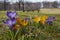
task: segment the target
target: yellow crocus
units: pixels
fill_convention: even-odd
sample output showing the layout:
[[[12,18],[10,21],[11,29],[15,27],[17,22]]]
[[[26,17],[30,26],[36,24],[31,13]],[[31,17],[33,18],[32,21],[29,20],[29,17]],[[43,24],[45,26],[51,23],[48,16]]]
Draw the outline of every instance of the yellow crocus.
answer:
[[[41,23],[44,24],[45,24],[46,20],[48,17],[49,16],[42,16],[41,19]]]
[[[21,25],[24,27],[28,25],[28,21],[27,20],[23,20],[22,22],[21,20]]]
[[[39,23],[40,19],[41,20],[39,16],[35,17],[34,21],[37,23]]]

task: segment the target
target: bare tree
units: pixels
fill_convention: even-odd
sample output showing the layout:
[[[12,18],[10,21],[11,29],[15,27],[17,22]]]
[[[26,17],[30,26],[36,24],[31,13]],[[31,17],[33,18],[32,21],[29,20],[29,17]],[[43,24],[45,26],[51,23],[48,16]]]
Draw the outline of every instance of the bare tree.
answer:
[[[6,0],[4,0],[4,10],[6,10]]]

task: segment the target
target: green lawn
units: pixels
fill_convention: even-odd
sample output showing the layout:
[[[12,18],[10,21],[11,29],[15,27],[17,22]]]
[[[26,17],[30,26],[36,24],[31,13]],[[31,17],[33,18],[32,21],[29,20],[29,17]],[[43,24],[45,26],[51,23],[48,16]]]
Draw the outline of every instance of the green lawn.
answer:
[[[60,15],[60,9],[41,9],[39,13],[36,11],[35,12],[29,11],[31,12],[26,12],[18,11],[18,15],[21,16],[31,16],[42,15],[46,15],[55,16],[53,15],[58,16]],[[1,18],[4,17],[2,18],[6,17],[6,11],[0,11],[0,16]]]

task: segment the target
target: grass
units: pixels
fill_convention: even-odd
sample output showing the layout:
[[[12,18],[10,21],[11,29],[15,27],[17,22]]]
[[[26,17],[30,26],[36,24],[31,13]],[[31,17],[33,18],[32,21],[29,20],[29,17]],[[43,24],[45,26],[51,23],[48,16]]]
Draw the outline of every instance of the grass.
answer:
[[[55,24],[54,24],[54,28],[53,29],[56,27],[56,28],[60,28],[60,9],[41,9],[39,13],[36,10],[35,12],[31,12],[30,10],[29,12],[22,12],[22,11],[17,11],[18,14],[18,17],[21,17],[21,18],[26,18],[26,17],[44,16],[44,15],[47,15],[47,16],[55,16],[56,17]],[[60,40],[60,30],[58,32],[47,33],[46,31],[43,32],[43,31],[41,32],[40,36],[38,36],[40,39],[33,39],[33,40]],[[2,28],[3,27],[2,19],[6,19],[8,17],[6,16],[6,11],[0,11],[0,40],[6,40],[5,38],[7,37],[7,38],[9,38],[9,36],[6,36],[7,34],[5,27],[4,28]],[[4,35],[4,32],[6,35]],[[32,40],[31,38],[30,40]],[[38,33],[35,33],[38,34]],[[6,39],[9,40],[9,39]],[[3,33],[1,34],[1,33]],[[40,30],[40,29],[39,29]],[[6,36],[6,37],[5,36]],[[52,39],[53,38],[53,39]]]

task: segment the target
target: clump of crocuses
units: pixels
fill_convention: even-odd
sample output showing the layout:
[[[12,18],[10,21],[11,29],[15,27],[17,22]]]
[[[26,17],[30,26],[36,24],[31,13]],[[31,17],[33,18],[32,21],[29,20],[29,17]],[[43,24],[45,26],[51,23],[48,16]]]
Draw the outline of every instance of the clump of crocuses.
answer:
[[[23,31],[23,28],[25,28],[28,25],[29,18],[25,18],[25,19],[23,19],[19,17],[16,17],[17,16],[17,12],[14,11],[9,11],[7,12],[7,16],[8,18],[4,21],[4,20],[2,20],[4,22],[4,24],[8,25],[11,32],[14,32],[12,33],[14,36],[13,36],[12,40],[18,40],[18,38],[17,38],[18,36],[17,36],[19,32],[19,29],[21,29]],[[13,34],[14,33],[14,34]]]
[[[28,25],[29,18],[26,18],[22,20],[20,17],[15,17],[18,15],[16,14],[18,13],[14,12],[9,11],[8,13],[7,11],[7,15],[8,19],[7,17],[6,21],[3,22],[8,25],[10,26],[8,27],[12,30],[17,30],[21,24],[22,27],[24,27]]]
[[[55,20],[55,17],[51,17],[45,16],[38,16],[34,18],[34,20],[36,23],[40,23],[39,22],[44,25],[44,24],[53,25],[53,21]]]
[[[27,18],[24,18],[24,19],[20,18],[20,17],[16,17],[17,16],[17,12],[14,11],[13,13],[12,11],[7,12],[7,16],[8,18],[4,21],[3,22],[8,25],[9,25],[9,27],[11,30],[14,30],[12,32],[14,32],[14,34],[12,38],[12,40],[18,40],[18,38],[17,37],[21,34],[21,35],[24,35],[25,32],[28,35],[28,33],[30,33],[30,31],[32,31],[32,34],[34,30],[29,30],[30,27],[33,27],[34,28],[35,27],[35,29],[38,29],[40,27],[40,28],[44,28],[44,26],[46,26],[45,24],[50,25],[52,26],[53,25],[53,22],[55,20],[55,17],[46,16],[46,15],[45,16],[36,16],[36,17],[34,17],[34,19],[33,18],[29,18],[27,17]],[[36,24],[34,25],[34,24]],[[15,32],[15,31],[17,31]],[[35,27],[36,26],[36,27]],[[47,26],[48,27],[48,26]],[[32,29],[32,28],[31,28]],[[39,29],[40,30],[40,29]],[[21,32],[20,32],[21,31]],[[27,33],[26,32],[27,32]],[[20,33],[20,34],[19,33]],[[18,35],[19,34],[19,35]],[[18,35],[18,36],[17,35]],[[26,36],[26,35],[25,35]],[[31,38],[31,37],[30,37]],[[14,39],[13,39],[14,38]],[[22,39],[23,40],[23,39]]]
[[[4,23],[10,26],[8,27],[12,30],[18,29],[19,26],[16,24],[17,22],[16,18],[17,14],[18,13],[14,12],[9,11],[8,13],[7,11],[7,17],[8,17]]]
[[[8,19],[6,19],[6,21],[4,23],[10,26],[10,29],[15,30],[17,30],[21,24],[22,28],[23,27],[27,26],[29,22],[30,19],[28,18],[26,18],[22,20],[20,17],[16,18],[17,14],[16,12],[12,12],[11,11],[7,12],[7,14]],[[42,16],[37,16],[34,18],[34,22],[39,23],[39,22],[44,25],[45,24],[53,25],[53,21],[55,20],[55,17]],[[32,20],[33,20],[33,19],[32,18]]]

